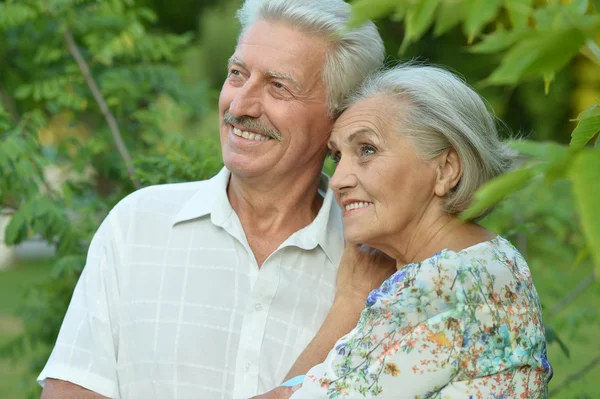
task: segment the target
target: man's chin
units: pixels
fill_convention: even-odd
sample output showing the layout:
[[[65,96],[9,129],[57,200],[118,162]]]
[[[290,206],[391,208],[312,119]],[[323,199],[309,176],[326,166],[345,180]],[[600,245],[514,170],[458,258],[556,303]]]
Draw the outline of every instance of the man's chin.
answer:
[[[228,157],[224,157],[224,164],[227,169],[231,172],[231,174],[241,178],[255,178],[263,176],[267,174],[269,170],[273,169],[262,165],[254,165],[247,159],[240,159],[243,157],[231,157],[235,159],[228,159]]]

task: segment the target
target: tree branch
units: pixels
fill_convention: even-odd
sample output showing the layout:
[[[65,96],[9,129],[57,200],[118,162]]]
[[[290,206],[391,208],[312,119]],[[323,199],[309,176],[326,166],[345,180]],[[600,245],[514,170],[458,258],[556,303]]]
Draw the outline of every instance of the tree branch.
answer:
[[[14,123],[16,123],[20,120],[17,110],[16,106],[13,100],[4,89],[0,88],[0,99],[4,105],[5,108],[11,116],[13,120]]]
[[[549,392],[550,397],[554,396],[571,383],[581,378],[595,367],[600,364],[600,354],[587,364],[579,370],[571,375],[567,376],[563,382]]]
[[[560,299],[558,303],[553,306],[548,313],[548,317],[549,319],[553,317],[579,296],[590,286],[594,283],[596,279],[595,270],[593,270],[587,277],[580,281],[576,287],[562,298]]]
[[[131,158],[122,138],[117,122],[115,118],[110,111],[106,102],[95,80],[94,79],[86,62],[83,58],[73,37],[70,29],[66,28],[64,34],[64,38],[71,54],[77,63],[95,100],[98,105],[108,124],[114,140],[121,157],[125,163],[128,171],[129,176],[136,189],[139,189],[141,186],[140,182],[135,178],[135,170]]]

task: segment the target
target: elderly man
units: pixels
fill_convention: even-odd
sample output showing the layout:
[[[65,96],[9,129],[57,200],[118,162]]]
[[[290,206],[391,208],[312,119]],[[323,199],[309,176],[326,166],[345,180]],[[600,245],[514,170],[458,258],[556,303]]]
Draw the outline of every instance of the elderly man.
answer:
[[[87,262],[76,288],[55,347],[38,381],[44,386],[42,398],[227,398],[244,399],[270,390],[280,384],[297,358],[296,371],[306,371],[313,361],[310,351],[304,358],[299,355],[315,335],[335,301],[337,268],[343,249],[341,217],[321,168],[327,153],[326,145],[338,107],[347,95],[359,85],[367,74],[381,66],[384,55],[382,40],[371,22],[351,31],[345,30],[350,8],[343,0],[247,0],[237,14],[243,26],[219,99],[221,143],[225,168],[212,180],[151,187],[133,193],[118,204],[101,225],[90,246]],[[330,345],[327,341],[310,345]]]

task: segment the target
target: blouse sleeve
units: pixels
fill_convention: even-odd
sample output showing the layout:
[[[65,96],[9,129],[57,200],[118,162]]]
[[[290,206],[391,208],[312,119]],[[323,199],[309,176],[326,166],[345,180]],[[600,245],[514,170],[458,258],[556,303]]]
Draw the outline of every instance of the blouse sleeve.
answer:
[[[448,260],[439,256],[426,263],[408,265],[390,278],[379,289],[372,292],[356,328],[338,341],[323,363],[314,367],[308,372],[302,388],[293,395],[292,399],[343,398],[360,398],[376,396],[381,399],[427,397],[429,393],[437,392],[451,381],[457,372],[462,343],[462,315],[464,306],[457,286],[456,269]]]

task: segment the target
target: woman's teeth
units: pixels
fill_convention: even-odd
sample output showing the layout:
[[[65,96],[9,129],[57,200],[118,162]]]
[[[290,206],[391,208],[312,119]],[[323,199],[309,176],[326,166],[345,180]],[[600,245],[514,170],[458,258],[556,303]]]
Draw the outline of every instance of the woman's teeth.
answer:
[[[245,131],[241,131],[241,130],[237,128],[233,128],[233,133],[238,136],[242,137],[249,140],[260,141],[266,141],[270,139],[268,136],[260,135],[262,134],[250,133]]]
[[[349,204],[348,204],[344,207],[346,211],[365,207],[371,204],[370,202],[354,202]]]

